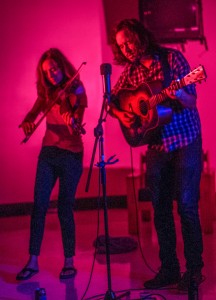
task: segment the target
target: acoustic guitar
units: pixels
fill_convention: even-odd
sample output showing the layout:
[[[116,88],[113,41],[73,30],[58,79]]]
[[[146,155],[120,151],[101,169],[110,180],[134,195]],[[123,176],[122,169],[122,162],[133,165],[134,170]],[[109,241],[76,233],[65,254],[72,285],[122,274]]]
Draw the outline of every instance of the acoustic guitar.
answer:
[[[137,89],[129,88],[121,89],[117,94],[117,98],[119,101],[119,105],[121,110],[126,112],[133,113],[135,117],[135,120],[133,124],[130,128],[125,127],[119,119],[121,129],[126,140],[129,145],[133,147],[144,145],[149,143],[149,141],[154,134],[155,129],[170,122],[172,117],[172,110],[170,107],[166,107],[166,105],[158,105],[167,99],[166,91],[170,88],[177,90],[183,87],[206,79],[206,73],[203,66],[200,65],[180,80],[172,81],[169,87],[162,90],[162,84],[160,81],[156,81],[147,83],[142,83]]]

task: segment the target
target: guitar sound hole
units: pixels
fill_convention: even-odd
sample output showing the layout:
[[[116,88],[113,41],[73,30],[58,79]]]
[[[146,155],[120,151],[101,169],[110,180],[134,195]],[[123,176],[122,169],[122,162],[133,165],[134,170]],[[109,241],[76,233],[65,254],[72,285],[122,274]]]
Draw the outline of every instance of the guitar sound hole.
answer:
[[[142,99],[139,103],[139,109],[142,115],[146,115],[148,112],[148,108],[146,102],[143,100]]]

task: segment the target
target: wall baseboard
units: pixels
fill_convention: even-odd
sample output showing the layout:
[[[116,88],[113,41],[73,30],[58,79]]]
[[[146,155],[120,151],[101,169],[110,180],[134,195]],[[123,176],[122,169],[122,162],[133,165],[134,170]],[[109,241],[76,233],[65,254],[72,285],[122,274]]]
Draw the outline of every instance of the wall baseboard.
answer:
[[[24,203],[4,204],[0,205],[0,217],[6,217],[17,216],[30,215],[32,210],[33,204],[33,202],[28,202]],[[103,202],[101,197],[99,200],[95,197],[91,197],[89,198],[80,198],[75,201],[74,209],[75,211],[84,210],[90,210],[99,208],[103,208]],[[126,208],[127,206],[126,196],[124,195],[122,196],[108,196],[106,197],[107,201],[107,207],[110,208]],[[53,209],[57,207],[57,200],[51,200],[50,203],[49,207],[48,212],[53,210]]]

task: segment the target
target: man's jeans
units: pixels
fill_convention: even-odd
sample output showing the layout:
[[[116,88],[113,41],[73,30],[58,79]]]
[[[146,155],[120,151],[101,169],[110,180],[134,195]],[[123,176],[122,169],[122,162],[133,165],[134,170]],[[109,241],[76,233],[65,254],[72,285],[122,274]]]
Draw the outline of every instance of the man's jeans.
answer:
[[[160,248],[159,255],[161,262],[161,267],[169,269],[179,269],[179,264],[176,253],[176,236],[174,220],[172,211],[173,205],[173,200],[177,200],[178,210],[181,221],[182,234],[184,243],[184,253],[186,261],[186,268],[193,271],[200,270],[203,266],[202,254],[203,250],[203,246],[201,229],[198,211],[200,180],[202,168],[202,142],[200,136],[196,141],[181,149],[169,153],[159,152],[149,148],[146,155],[147,163],[147,171],[146,175],[147,185],[150,189],[152,193],[152,200],[154,211],[154,220]]]

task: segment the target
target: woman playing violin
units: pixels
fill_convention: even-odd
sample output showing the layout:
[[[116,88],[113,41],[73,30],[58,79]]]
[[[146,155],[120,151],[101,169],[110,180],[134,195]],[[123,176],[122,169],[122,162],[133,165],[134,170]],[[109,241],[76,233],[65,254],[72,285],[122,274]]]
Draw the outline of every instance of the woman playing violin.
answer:
[[[27,263],[24,268],[17,274],[17,280],[26,280],[30,278],[39,271],[39,266],[38,259],[40,252],[43,236],[46,213],[48,208],[50,196],[57,179],[59,179],[58,212],[58,217],[60,222],[64,254],[64,265],[60,273],[60,279],[66,279],[72,277],[76,274],[76,270],[74,266],[73,258],[75,254],[75,226],[73,212],[73,207],[77,186],[82,173],[83,145],[81,133],[83,133],[82,122],[85,109],[87,106],[87,98],[84,86],[77,75],[74,80],[70,81],[76,73],[76,69],[68,60],[61,51],[55,48],[51,48],[42,55],[40,59],[36,70],[37,80],[37,99],[32,108],[26,116],[20,126],[27,137],[35,130],[35,120],[40,113],[46,111],[48,107],[51,107],[46,115],[46,130],[43,139],[38,161],[34,192],[34,203],[31,218],[29,252],[29,258]]]

